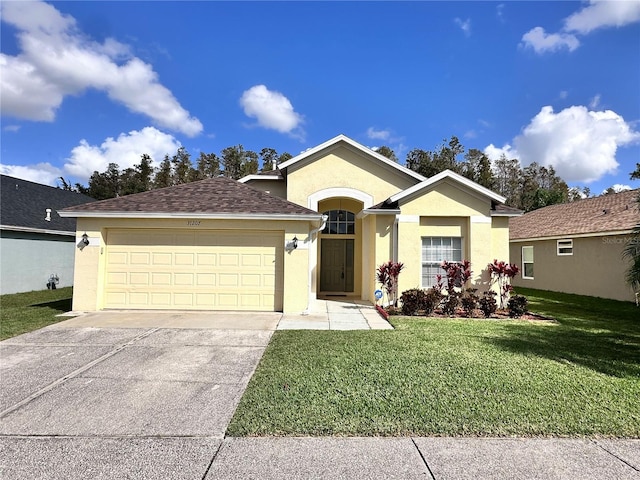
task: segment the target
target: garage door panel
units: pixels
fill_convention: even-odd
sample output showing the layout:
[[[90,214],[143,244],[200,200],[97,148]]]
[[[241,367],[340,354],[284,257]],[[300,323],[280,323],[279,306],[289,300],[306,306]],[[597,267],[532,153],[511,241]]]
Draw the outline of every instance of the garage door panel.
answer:
[[[105,284],[105,308],[217,309],[272,310],[282,308],[282,266],[284,254],[284,242],[282,233],[264,232],[168,232],[128,230],[109,230],[107,234],[107,250]]]

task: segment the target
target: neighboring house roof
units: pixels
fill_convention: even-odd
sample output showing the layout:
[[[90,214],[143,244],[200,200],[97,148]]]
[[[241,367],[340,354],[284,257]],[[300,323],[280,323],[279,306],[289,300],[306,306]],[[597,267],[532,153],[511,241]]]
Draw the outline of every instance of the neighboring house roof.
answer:
[[[158,218],[181,217],[232,218],[271,218],[320,220],[320,214],[311,210],[230,179],[221,177],[204,180],[91,203],[65,209],[60,212],[62,216],[79,217],[154,217]]]
[[[344,145],[349,146],[374,159],[387,166],[413,178],[419,181],[425,180],[425,177],[397,163],[344,135],[341,134],[337,136],[286,161],[277,166],[282,171],[295,164],[301,162],[318,153],[325,150],[329,151]]]
[[[68,207],[95,201],[95,199],[79,193],[36,183],[25,180],[4,175],[0,175],[0,228],[7,230],[47,233],[63,233],[75,235],[76,227],[76,221],[72,218],[62,218],[58,215],[57,210]],[[46,220],[47,214],[46,209],[51,209],[49,222]]]
[[[419,195],[425,190],[430,188],[437,183],[446,179],[450,179],[467,187],[471,190],[498,203],[504,203],[506,199],[494,192],[456,173],[447,169],[422,181],[422,182],[413,186],[390,197],[390,202],[401,202],[408,198],[412,198]]]
[[[549,206],[529,212],[518,218],[509,219],[510,240],[532,239],[541,238],[631,231],[640,221],[640,214],[637,201],[640,190],[632,190],[614,194],[609,194],[568,203]]]
[[[496,204],[492,206],[491,215],[494,216],[504,216],[508,217],[517,216],[521,216],[524,212],[522,210],[502,204]]]

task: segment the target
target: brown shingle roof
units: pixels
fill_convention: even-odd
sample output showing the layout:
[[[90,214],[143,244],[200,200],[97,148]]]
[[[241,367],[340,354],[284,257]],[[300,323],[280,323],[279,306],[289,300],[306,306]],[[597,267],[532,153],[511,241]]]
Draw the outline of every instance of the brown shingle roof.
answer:
[[[509,223],[510,235],[510,240],[559,236],[631,230],[640,222],[640,213],[637,208],[637,200],[640,190],[632,190],[614,194],[605,195],[564,204],[554,205],[538,209],[515,218],[511,218]]]
[[[64,209],[61,212],[96,213],[118,212],[137,213],[155,213],[244,214],[301,215],[318,215],[318,213],[306,208],[256,189],[228,178],[213,178],[121,197],[94,202]]]

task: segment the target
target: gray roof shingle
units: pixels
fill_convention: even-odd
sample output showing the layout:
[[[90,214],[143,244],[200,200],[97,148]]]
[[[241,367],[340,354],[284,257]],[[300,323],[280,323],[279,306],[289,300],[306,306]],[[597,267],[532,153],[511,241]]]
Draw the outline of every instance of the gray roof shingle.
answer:
[[[149,213],[218,214],[263,214],[286,215],[319,215],[318,213],[306,208],[238,182],[232,179],[221,177],[194,182],[96,202],[64,209],[63,212],[86,212],[105,213],[110,212]]]
[[[0,175],[0,222],[3,226],[69,232],[76,232],[76,220],[72,218],[63,218],[58,215],[57,210],[94,201],[91,197],[81,194],[4,175]],[[45,221],[47,207],[51,209],[51,221]]]
[[[520,217],[509,219],[510,240],[596,233],[631,230],[640,222],[640,216],[637,200],[640,190],[633,190],[614,194],[610,194],[542,208],[527,213]]]

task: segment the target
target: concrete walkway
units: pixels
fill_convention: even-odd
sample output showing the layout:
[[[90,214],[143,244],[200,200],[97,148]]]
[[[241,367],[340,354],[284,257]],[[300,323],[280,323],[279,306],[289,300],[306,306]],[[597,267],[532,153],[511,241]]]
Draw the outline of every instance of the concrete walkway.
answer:
[[[278,330],[300,329],[321,330],[357,330],[380,329],[394,329],[377,311],[374,306],[367,302],[362,300],[335,297],[316,300],[309,315],[291,314],[284,314],[277,326]]]

